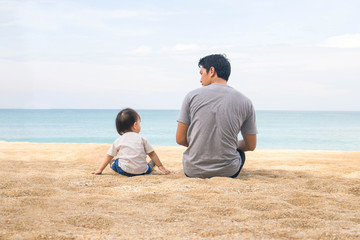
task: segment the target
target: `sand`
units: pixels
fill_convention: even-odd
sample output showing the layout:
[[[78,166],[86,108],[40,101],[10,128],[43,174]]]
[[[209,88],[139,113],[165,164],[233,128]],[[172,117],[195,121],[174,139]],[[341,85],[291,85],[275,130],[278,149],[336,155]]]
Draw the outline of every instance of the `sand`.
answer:
[[[163,175],[156,169],[151,175],[128,178],[117,174],[107,167],[103,175],[90,175],[91,171],[96,169],[110,145],[106,144],[54,144],[16,143],[0,142],[0,239],[290,239],[360,239],[360,152],[273,150],[257,150],[247,154],[247,162],[241,174],[235,179],[226,178],[194,179],[185,177],[181,162],[183,147],[154,147],[166,167],[173,172],[169,175]]]

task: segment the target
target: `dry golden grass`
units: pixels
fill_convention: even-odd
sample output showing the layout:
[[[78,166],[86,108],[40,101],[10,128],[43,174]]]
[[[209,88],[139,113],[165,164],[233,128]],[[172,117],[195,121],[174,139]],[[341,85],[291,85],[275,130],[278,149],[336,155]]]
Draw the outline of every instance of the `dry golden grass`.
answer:
[[[247,154],[247,162],[241,174],[235,179],[226,178],[196,179],[188,178],[183,174],[181,160],[184,147],[154,147],[165,166],[173,172],[166,177],[155,170],[151,175],[128,178],[117,174],[108,167],[101,176],[90,175],[91,171],[96,169],[108,148],[109,144],[51,144],[14,143],[0,142],[0,239],[290,239],[360,239],[360,152],[313,151],[259,150]]]

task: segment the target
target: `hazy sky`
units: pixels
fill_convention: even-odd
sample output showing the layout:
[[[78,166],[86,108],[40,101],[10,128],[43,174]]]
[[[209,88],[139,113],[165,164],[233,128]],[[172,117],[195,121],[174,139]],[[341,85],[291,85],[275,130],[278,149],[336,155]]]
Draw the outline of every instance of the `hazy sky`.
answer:
[[[226,53],[232,65],[232,72],[228,84],[251,98],[257,110],[360,110],[360,0],[256,0],[156,1],[86,1],[32,1],[0,0],[0,108],[89,108],[94,109],[131,107],[137,109],[179,109],[186,93],[201,86],[198,61],[203,56],[215,53]]]

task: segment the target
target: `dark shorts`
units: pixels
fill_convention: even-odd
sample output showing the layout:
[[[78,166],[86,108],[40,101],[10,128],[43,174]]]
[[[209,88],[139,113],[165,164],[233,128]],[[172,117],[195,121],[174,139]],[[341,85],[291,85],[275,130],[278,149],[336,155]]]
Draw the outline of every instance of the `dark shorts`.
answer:
[[[119,159],[118,157],[114,162],[111,167],[114,171],[122,175],[130,177],[149,174],[152,172],[152,169],[148,163],[148,169],[145,173],[139,174],[133,174],[125,172],[124,170],[120,168],[118,163]]]
[[[236,150],[238,151],[241,158],[241,164],[238,171],[232,176],[230,177],[232,178],[236,178],[239,174],[243,167],[245,163],[245,153],[242,151],[238,149]],[[186,173],[184,174],[188,177],[189,177]]]
[[[245,153],[242,151],[238,149],[236,150],[239,152],[241,159],[242,162],[241,163],[240,167],[238,171],[235,175],[231,176],[231,178],[236,178],[239,174],[244,165],[245,161]]]

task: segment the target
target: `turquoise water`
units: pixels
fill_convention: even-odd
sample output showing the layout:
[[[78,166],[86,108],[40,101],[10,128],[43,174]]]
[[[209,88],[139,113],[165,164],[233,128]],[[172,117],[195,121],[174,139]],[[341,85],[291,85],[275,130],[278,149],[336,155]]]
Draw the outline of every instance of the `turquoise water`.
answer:
[[[334,112],[290,111],[257,111],[258,139],[258,148],[275,149],[293,149],[326,150],[360,151],[360,112]],[[51,142],[80,143],[112,143],[118,136],[115,127],[115,120],[118,110],[36,110],[0,109],[0,141],[6,141],[13,142],[17,141],[38,142],[42,143]],[[142,120],[142,127],[141,134],[147,138],[152,145],[176,146],[175,135],[179,110],[138,110]]]

